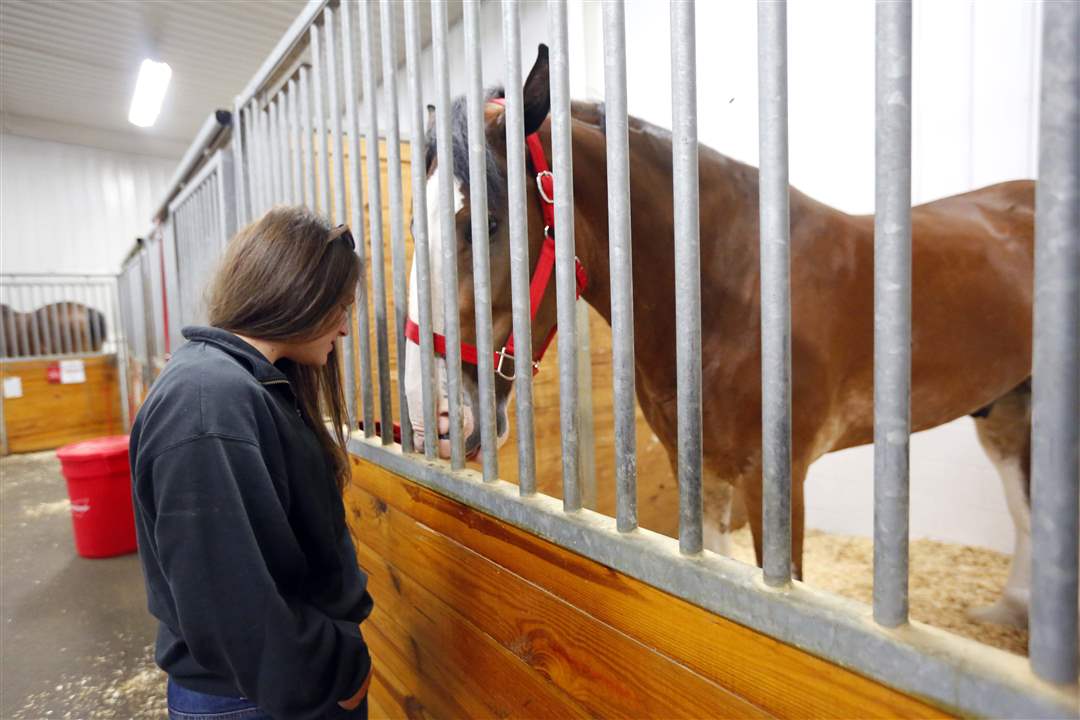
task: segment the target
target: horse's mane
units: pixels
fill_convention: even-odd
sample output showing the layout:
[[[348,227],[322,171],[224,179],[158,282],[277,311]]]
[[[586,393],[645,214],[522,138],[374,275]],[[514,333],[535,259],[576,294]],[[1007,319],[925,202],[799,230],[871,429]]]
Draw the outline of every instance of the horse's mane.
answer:
[[[463,192],[468,196],[470,184],[468,140],[467,105],[465,96],[459,96],[451,104],[451,143],[454,177],[461,182]],[[489,147],[486,154],[487,196],[489,213],[500,213],[507,208],[507,182],[503,171]],[[435,127],[429,128],[426,147],[426,166],[429,171],[436,155],[437,143]],[[505,96],[503,88],[497,87],[486,90],[485,99],[500,98]]]

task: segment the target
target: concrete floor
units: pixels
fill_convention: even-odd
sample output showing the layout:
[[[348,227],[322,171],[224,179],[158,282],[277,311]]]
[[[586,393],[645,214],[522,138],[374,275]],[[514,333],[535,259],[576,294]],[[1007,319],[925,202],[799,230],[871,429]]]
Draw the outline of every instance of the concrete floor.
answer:
[[[66,487],[53,451],[0,458],[0,660],[0,718],[165,718],[164,675],[153,663],[152,649],[156,623],[147,611],[144,586],[136,554],[106,559],[84,559],[75,553]]]

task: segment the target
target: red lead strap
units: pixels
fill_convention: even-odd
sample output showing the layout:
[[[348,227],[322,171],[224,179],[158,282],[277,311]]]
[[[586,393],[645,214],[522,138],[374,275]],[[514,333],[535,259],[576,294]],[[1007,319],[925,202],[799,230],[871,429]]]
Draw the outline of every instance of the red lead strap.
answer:
[[[536,182],[545,224],[545,236],[536,268],[530,283],[530,319],[534,320],[551,279],[555,263],[555,242],[553,237],[555,225],[554,202],[554,177],[548,166],[543,147],[537,133],[526,136],[526,143],[536,175]],[[514,339],[512,331],[503,349],[494,353],[495,372],[505,379],[512,380],[514,376],[503,371],[503,364],[507,358],[514,361]],[[533,357],[533,374],[539,373],[539,363],[554,337],[557,325],[549,333]],[[581,262],[575,256],[576,283],[576,297],[580,297],[587,285],[587,275]],[[462,361],[477,366],[479,357],[477,349],[474,345],[462,342],[461,347]],[[420,328],[411,318],[406,318],[405,338],[419,345]],[[433,332],[434,353],[446,356],[446,337]],[[505,103],[499,98],[490,100],[500,105]]]

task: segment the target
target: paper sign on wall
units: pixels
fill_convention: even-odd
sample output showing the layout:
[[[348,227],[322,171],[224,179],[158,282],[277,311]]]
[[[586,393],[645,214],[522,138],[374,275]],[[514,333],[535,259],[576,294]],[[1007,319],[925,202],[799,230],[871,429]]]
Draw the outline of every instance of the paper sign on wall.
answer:
[[[4,378],[3,387],[3,397],[6,399],[10,399],[19,398],[23,396],[21,377],[16,376]]]
[[[82,383],[86,382],[85,363],[81,360],[68,360],[60,362],[60,380],[61,384],[69,384]]]

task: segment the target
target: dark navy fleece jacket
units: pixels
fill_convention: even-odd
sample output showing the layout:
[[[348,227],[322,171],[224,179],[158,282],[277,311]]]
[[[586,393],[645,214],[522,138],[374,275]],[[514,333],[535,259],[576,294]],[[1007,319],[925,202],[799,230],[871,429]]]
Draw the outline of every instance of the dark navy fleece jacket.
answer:
[[[130,451],[138,542],[151,613],[160,621],[155,660],[180,685],[208,694],[248,697],[277,719],[347,717],[336,702],[353,696],[369,672],[370,658],[358,625],[373,607],[345,521],[343,506],[331,469],[313,432],[302,420],[286,376],[254,348],[229,332],[209,327],[187,327],[182,333],[189,341],[174,354],[151,389],[132,427]]]

